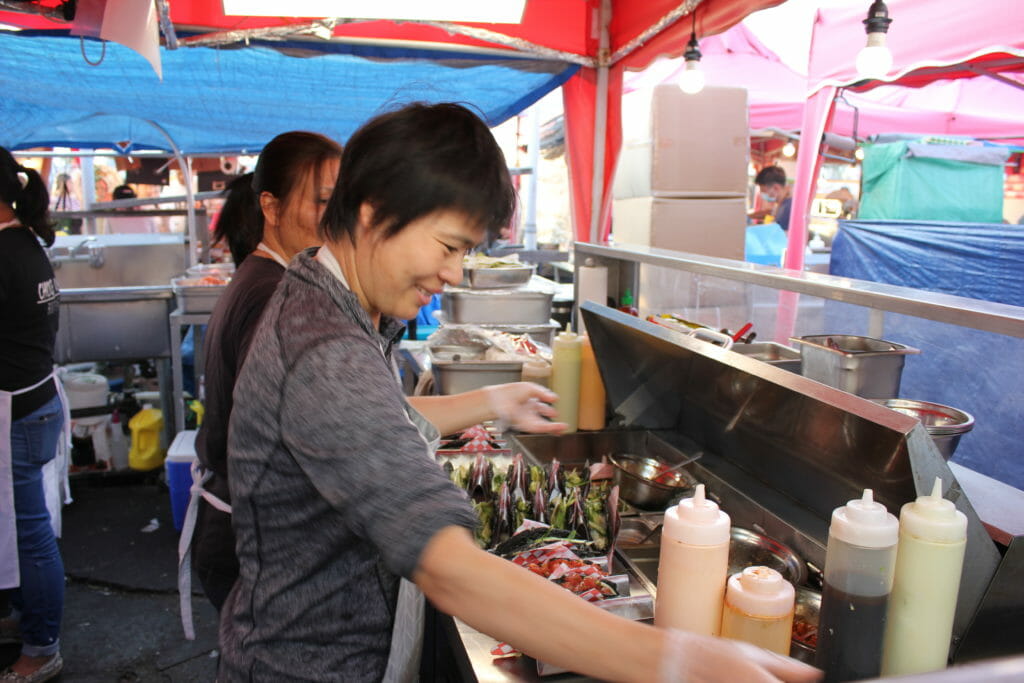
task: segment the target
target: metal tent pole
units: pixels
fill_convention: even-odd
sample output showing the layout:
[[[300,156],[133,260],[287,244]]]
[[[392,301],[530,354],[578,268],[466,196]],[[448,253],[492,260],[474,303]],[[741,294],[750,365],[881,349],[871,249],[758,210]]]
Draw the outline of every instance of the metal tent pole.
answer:
[[[600,38],[597,63],[597,76],[594,127],[594,147],[592,177],[592,196],[589,241],[595,244],[599,243],[600,235],[600,220],[604,197],[604,168],[607,120],[608,78],[608,61],[610,40],[608,28],[611,16],[611,0],[601,0],[598,17]]]

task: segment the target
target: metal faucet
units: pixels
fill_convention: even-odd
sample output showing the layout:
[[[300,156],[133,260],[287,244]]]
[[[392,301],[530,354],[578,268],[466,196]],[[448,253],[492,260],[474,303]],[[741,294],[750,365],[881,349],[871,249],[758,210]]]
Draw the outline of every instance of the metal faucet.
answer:
[[[87,257],[91,267],[96,269],[103,267],[105,260],[103,245],[95,243],[96,238],[93,234],[85,238],[71,249],[62,248],[58,249],[51,248],[50,253],[50,259],[54,269],[59,268],[64,260],[79,260],[80,257]],[[60,257],[66,254],[65,258]]]

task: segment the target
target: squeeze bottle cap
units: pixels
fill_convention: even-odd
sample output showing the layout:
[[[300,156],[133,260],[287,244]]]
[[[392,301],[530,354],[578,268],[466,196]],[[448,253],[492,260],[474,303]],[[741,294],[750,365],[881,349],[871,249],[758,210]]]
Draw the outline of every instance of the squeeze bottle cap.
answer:
[[[666,510],[663,525],[662,536],[685,544],[701,546],[712,546],[730,542],[731,521],[729,515],[719,509],[718,505],[713,501],[705,498],[705,488],[703,484],[697,484],[694,496],[683,500]]]
[[[571,323],[567,323],[565,329],[561,331],[556,335],[555,340],[564,343],[576,343],[580,335],[578,335],[571,330]]]
[[[726,603],[751,616],[770,617],[785,616],[793,612],[795,605],[795,590],[792,584],[788,581],[776,570],[766,566],[752,566],[732,575],[728,580],[727,586]]]
[[[924,540],[937,543],[959,543],[965,541],[966,537],[967,520],[965,515],[957,510],[954,503],[941,497],[942,480],[937,476],[932,491],[929,495],[917,497],[916,501],[905,504],[901,509],[900,518],[901,531]]]
[[[895,545],[898,541],[899,522],[895,516],[888,512],[884,505],[874,501],[872,489],[865,489],[861,499],[855,499],[834,510],[828,535],[852,545],[870,548],[883,548]]]

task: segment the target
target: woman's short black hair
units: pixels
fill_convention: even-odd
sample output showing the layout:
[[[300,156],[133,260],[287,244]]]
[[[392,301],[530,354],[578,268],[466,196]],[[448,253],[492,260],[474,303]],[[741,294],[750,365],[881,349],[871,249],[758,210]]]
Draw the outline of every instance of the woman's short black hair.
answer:
[[[510,222],[517,201],[505,159],[492,134],[481,119],[465,107],[454,103],[430,104],[415,103],[371,119],[355,132],[345,145],[339,177],[321,222],[321,233],[333,242],[346,235],[354,239],[361,207],[365,202],[374,209],[374,229],[380,229],[385,239],[394,236],[413,221],[441,210],[457,211],[492,236]]]
[[[48,246],[52,245],[55,239],[55,234],[53,226],[49,219],[49,194],[43,181],[37,171],[20,165],[7,149],[0,147],[0,200],[11,207],[22,226],[29,228]]]
[[[260,155],[255,170],[232,181],[226,190],[226,200],[217,221],[213,241],[227,240],[235,264],[239,265],[246,256],[256,249],[263,236],[264,219],[259,200],[261,192],[268,192],[279,200],[285,208],[294,198],[294,192],[308,172],[312,171],[315,187],[319,186],[318,172],[325,161],[342,157],[342,148],[338,143],[320,134],[303,131],[291,131],[276,136],[265,146]]]

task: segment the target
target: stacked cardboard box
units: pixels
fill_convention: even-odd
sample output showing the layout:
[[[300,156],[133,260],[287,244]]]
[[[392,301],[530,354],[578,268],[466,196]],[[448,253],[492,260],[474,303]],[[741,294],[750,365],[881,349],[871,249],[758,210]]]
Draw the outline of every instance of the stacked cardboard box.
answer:
[[[623,124],[624,138],[613,187],[613,239],[618,244],[636,244],[739,260],[743,260],[746,223],[746,200],[749,141],[747,94],[742,88],[707,88],[695,95],[687,95],[674,85],[660,85],[651,90],[632,92],[623,97]]]

